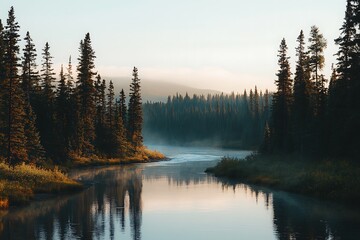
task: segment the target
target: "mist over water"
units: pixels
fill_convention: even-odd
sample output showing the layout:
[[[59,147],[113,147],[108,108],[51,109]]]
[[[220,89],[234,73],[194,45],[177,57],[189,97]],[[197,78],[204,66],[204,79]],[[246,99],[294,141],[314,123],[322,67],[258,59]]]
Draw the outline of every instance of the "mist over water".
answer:
[[[27,206],[0,213],[0,239],[161,239],[181,240],[186,239],[325,239],[359,239],[360,213],[359,209],[324,202],[300,196],[244,184],[238,184],[213,177],[204,173],[205,168],[215,165],[223,155],[243,158],[252,152],[200,147],[181,147],[148,145],[151,149],[156,149],[166,154],[172,160],[155,163],[92,168],[72,171],[70,175],[91,185],[77,194],[61,195],[48,199],[36,201]]]

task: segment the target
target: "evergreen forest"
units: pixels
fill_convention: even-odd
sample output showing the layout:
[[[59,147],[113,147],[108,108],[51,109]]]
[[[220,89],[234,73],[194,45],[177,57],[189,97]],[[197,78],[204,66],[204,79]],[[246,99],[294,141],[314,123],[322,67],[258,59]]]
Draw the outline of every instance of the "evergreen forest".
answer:
[[[41,56],[37,56],[35,44],[29,32],[22,39],[19,33],[20,27],[15,17],[13,6],[8,13],[8,17],[5,23],[0,21],[0,156],[9,166],[14,166],[20,163],[28,163],[38,165],[65,164],[77,157],[96,157],[111,158],[131,156],[142,150],[142,103],[140,89],[140,81],[137,67],[133,68],[128,101],[123,89],[119,94],[115,93],[112,81],[106,82],[95,69],[95,54],[89,33],[80,41],[79,48],[78,65],[73,67],[71,56],[66,66],[62,66],[58,77],[54,70],[50,44],[46,43],[42,50]],[[38,57],[42,59],[38,67]],[[20,49],[21,43],[25,48]]]
[[[208,142],[219,142],[221,146],[256,149],[265,154],[294,154],[330,157],[344,156],[351,158],[358,156],[360,143],[358,136],[360,135],[360,69],[360,2],[353,0],[348,0],[343,24],[340,30],[340,35],[335,41],[339,48],[337,54],[337,63],[332,63],[332,76],[326,77],[323,71],[325,64],[324,52],[327,47],[327,41],[317,26],[312,26],[308,36],[301,30],[296,41],[296,65],[292,70],[286,40],[282,38],[278,53],[278,63],[279,67],[275,78],[276,91],[264,94],[256,89],[242,94],[225,94],[210,96],[169,96],[167,102],[145,103],[144,108],[145,118],[144,135],[155,135],[168,141],[181,144],[208,140]]]
[[[264,133],[264,126],[268,123],[270,112],[271,94],[266,90],[264,94],[256,88],[248,92],[245,90],[243,94],[224,94],[201,96],[195,95],[191,97],[187,94],[183,96],[179,94],[175,96],[169,97],[166,103],[158,102],[154,103],[148,102],[144,104],[144,134],[147,139],[161,140],[173,144],[183,145],[198,144],[208,146],[216,146],[255,149],[261,144]]]

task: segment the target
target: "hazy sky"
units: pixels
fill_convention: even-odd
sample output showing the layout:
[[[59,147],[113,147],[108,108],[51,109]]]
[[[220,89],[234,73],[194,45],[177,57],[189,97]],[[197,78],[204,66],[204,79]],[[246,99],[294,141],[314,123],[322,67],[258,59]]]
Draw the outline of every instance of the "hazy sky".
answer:
[[[50,43],[50,50],[54,58],[55,67],[59,68],[62,63],[66,64],[69,54],[77,59],[79,42],[83,39],[86,32],[90,32],[94,49],[96,53],[96,68],[102,76],[131,76],[132,67],[137,66],[144,82],[148,79],[174,82],[195,87],[215,89],[228,92],[232,91],[239,92],[256,85],[261,89],[274,89],[274,81],[277,68],[277,51],[281,40],[284,36],[288,43],[292,64],[292,71],[294,67],[296,39],[302,28],[308,37],[311,25],[317,25],[328,41],[328,47],[326,51],[326,75],[330,74],[331,63],[335,62],[334,54],[337,50],[333,40],[339,36],[339,29],[343,21],[346,0],[224,0],[83,0],[0,0],[0,17],[5,23],[10,6],[14,6],[16,16],[21,28],[22,39],[28,30],[36,44],[39,55],[46,41]]]

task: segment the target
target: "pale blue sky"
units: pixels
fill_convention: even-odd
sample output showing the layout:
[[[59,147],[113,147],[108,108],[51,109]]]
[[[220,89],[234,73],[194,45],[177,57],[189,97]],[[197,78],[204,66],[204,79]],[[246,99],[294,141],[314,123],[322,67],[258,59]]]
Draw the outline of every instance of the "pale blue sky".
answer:
[[[333,40],[337,37],[343,20],[346,0],[259,0],[255,1],[235,0],[84,0],[64,0],[60,1],[38,0],[0,0],[0,18],[5,22],[10,6],[14,6],[17,19],[21,27],[22,39],[28,30],[35,42],[39,55],[46,41],[49,42],[56,67],[66,63],[69,55],[77,59],[79,42],[84,36],[86,32],[90,32],[97,58],[96,63],[97,70],[104,76],[131,76],[132,66],[137,66],[144,81],[148,79],[174,82],[195,87],[240,92],[255,85],[262,89],[274,89],[274,81],[277,68],[277,51],[281,40],[284,36],[288,43],[292,64],[295,59],[294,51],[297,36],[302,28],[307,36],[311,26],[316,24],[329,42],[326,52],[326,65],[325,74],[329,76],[331,63],[335,62],[334,54],[337,50]]]

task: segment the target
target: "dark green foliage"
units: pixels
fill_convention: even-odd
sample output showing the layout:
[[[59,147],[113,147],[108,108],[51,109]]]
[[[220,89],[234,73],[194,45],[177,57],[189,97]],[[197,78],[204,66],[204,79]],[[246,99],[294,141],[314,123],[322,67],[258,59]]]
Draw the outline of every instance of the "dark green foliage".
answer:
[[[292,82],[289,62],[289,58],[287,55],[287,46],[284,38],[281,42],[278,56],[279,58],[278,63],[280,68],[277,74],[278,79],[274,81],[277,87],[277,91],[274,93],[272,103],[272,113],[271,128],[274,151],[291,151],[292,147],[291,142],[292,141],[290,131],[291,125],[290,121],[291,107],[293,99],[292,90]]]
[[[147,139],[151,139],[155,136],[174,144],[185,144],[202,143],[207,145],[211,144],[229,147],[257,148],[260,144],[262,140],[264,126],[269,117],[269,100],[270,96],[267,90],[265,95],[259,95],[255,89],[254,100],[256,112],[250,112],[246,90],[244,94],[216,95],[201,96],[195,95],[193,97],[178,95],[171,97],[169,96],[166,103],[144,103],[144,134]]]
[[[127,113],[126,98],[124,90],[122,89],[120,93],[120,97],[119,106],[120,107],[119,112],[121,118],[123,122],[123,126],[127,126]]]
[[[112,81],[110,81],[108,90],[107,99],[107,110],[106,114],[107,126],[112,129],[114,127],[115,123],[115,114],[114,112],[116,108],[115,109],[114,102],[115,98],[114,87]]]
[[[23,50],[24,54],[22,60],[22,87],[25,94],[25,96],[30,103],[32,105],[36,104],[35,101],[38,96],[40,88],[39,82],[40,80],[39,74],[37,70],[36,57],[37,56],[35,46],[31,37],[30,36],[29,32],[27,32],[26,36],[24,39],[26,43],[25,47]]]
[[[43,60],[42,58],[41,81],[41,88],[40,93],[34,106],[34,110],[37,116],[37,125],[40,132],[41,138],[42,143],[45,148],[47,152],[51,157],[55,157],[57,154],[57,148],[55,138],[56,138],[55,127],[55,98],[54,83],[56,79],[54,70],[52,66],[52,57],[50,53],[50,47],[48,43],[46,43],[42,53]]]
[[[63,66],[61,66],[59,83],[58,84],[56,94],[55,108],[56,110],[56,126],[55,132],[56,130],[57,145],[58,155],[60,159],[65,159],[69,151],[69,147],[70,135],[69,129],[72,121],[71,116],[71,110],[68,106],[71,104],[70,99],[71,89],[67,81],[66,76],[63,70]]]
[[[110,82],[108,95],[106,99],[106,84],[99,74],[94,82],[95,70],[94,60],[95,55],[91,45],[90,35],[86,34],[84,39],[80,44],[80,51],[77,80],[75,85],[72,70],[71,56],[65,73],[62,65],[58,83],[55,83],[55,74],[52,64],[52,57],[50,53],[50,45],[46,43],[42,55],[42,67],[40,77],[37,70],[35,46],[28,31],[25,38],[24,54],[21,65],[19,55],[19,26],[15,19],[13,7],[11,8],[5,29],[0,20],[0,157],[7,159],[8,164],[13,165],[23,162],[28,162],[38,165],[48,165],[53,161],[62,164],[67,164],[69,160],[81,157],[112,157],[117,158],[121,157],[130,158],[136,155],[136,159],[147,158],[151,156],[140,148],[142,144],[142,119],[140,85],[140,81],[137,76],[137,68],[134,69],[131,98],[132,120],[127,121],[127,111],[124,91],[121,91],[120,99],[116,101],[113,84]],[[128,132],[126,123],[132,126],[132,147],[130,147],[126,134]]]
[[[360,84],[360,37],[358,33],[360,29],[360,20],[359,1],[352,0],[348,0],[347,3],[344,22],[340,29],[341,33],[339,38],[334,41],[339,45],[339,50],[337,54],[337,73],[333,72],[329,93],[329,105],[328,110],[329,128],[329,150],[334,154],[344,154],[352,156],[358,156],[360,152],[359,147],[360,142],[358,137],[360,133],[360,102],[359,98]]]
[[[0,84],[1,94],[1,117],[2,121],[1,132],[3,136],[1,144],[2,152],[6,156],[8,164],[13,165],[21,161],[28,161],[28,156],[25,144],[25,126],[23,119],[25,118],[24,103],[24,95],[21,86],[19,72],[19,47],[18,42],[20,41],[18,31],[19,33],[19,26],[15,19],[14,11],[11,7],[8,17],[4,32],[4,66],[5,74]]]
[[[310,122],[313,116],[313,111],[311,103],[311,98],[313,90],[313,85],[310,79],[310,70],[308,58],[308,54],[305,52],[305,48],[304,35],[302,30],[297,40],[299,45],[296,49],[296,54],[298,58],[296,65],[296,70],[294,80],[294,88],[293,95],[294,93],[293,115],[293,136],[294,144],[300,153],[304,153],[305,149],[308,149],[309,147],[311,136]]]
[[[279,97],[285,91],[280,88],[280,83],[289,78],[288,64],[285,60],[285,55],[281,54],[279,63],[281,67],[278,75],[279,79],[277,82],[278,92],[274,94],[273,107],[272,115],[271,138],[272,148],[281,152],[293,151],[298,153],[315,155],[320,157],[338,155],[354,158],[359,155],[360,115],[360,35],[360,8],[358,0],[348,0],[346,8],[344,23],[340,30],[342,35],[334,41],[340,46],[337,55],[337,67],[333,69],[328,90],[326,86],[327,80],[321,72],[325,64],[324,51],[327,44],[325,39],[316,26],[312,26],[310,34],[308,52],[305,52],[304,36],[302,32],[298,38],[297,61],[293,93],[291,94],[291,88],[287,88],[285,97],[279,102]],[[284,142],[288,145],[293,140],[291,148],[284,146]],[[286,126],[290,124],[291,132]],[[290,97],[294,98],[293,106]],[[283,136],[279,142],[279,134]],[[287,111],[289,105],[292,111]]]
[[[85,36],[84,40],[80,42],[80,46],[79,50],[80,54],[79,59],[78,57],[79,64],[77,68],[78,72],[77,81],[77,91],[79,103],[79,112],[81,120],[77,121],[77,127],[83,131],[78,134],[82,136],[77,140],[82,141],[77,145],[81,148],[76,150],[85,154],[90,154],[94,152],[95,130],[95,124],[94,117],[96,112],[95,105],[95,92],[94,81],[93,77],[96,75],[94,62],[95,57],[95,53],[91,45],[90,35],[88,32]]]
[[[25,124],[24,131],[26,138],[26,146],[28,154],[28,161],[31,163],[36,163],[34,164],[40,165],[44,163],[45,157],[45,151],[41,143],[40,139],[40,135],[36,127],[36,117],[31,106],[28,102],[25,107]]]
[[[128,138],[130,143],[131,143],[135,150],[140,147],[141,147],[143,143],[142,130],[143,117],[142,116],[142,101],[140,93],[140,80],[138,77],[138,69],[134,66],[133,72],[133,76],[132,81],[130,85],[130,94],[128,112]]]

